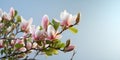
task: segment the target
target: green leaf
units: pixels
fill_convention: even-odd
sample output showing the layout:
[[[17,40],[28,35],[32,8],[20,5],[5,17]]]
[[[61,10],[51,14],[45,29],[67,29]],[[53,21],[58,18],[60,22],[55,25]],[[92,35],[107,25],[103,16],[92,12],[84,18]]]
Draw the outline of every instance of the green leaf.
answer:
[[[51,44],[52,42],[53,41],[47,40],[46,39],[46,44]]]
[[[52,51],[54,55],[57,55],[58,54],[58,50],[54,49]]]
[[[74,27],[70,27],[69,29],[72,33],[76,34],[78,31],[79,30]]]
[[[61,43],[60,48],[64,48],[66,46],[65,43]]]
[[[0,54],[1,53],[2,56],[5,52],[5,50],[1,50]]]
[[[52,48],[47,48],[49,49],[44,50],[47,56],[52,56],[53,55]]]
[[[15,44],[16,49],[17,48],[19,48],[23,47],[23,44]]]
[[[52,22],[52,24],[56,31],[59,27],[60,25],[60,22],[58,22],[53,19]]]
[[[16,18],[17,22],[21,22],[21,17],[19,16],[17,16],[17,20]]]
[[[66,46],[67,48],[70,44],[70,40],[69,38],[66,42]]]
[[[39,46],[42,46],[42,41],[36,41]]]
[[[17,17],[17,13],[18,13],[16,9],[15,12],[14,18],[16,15]]]

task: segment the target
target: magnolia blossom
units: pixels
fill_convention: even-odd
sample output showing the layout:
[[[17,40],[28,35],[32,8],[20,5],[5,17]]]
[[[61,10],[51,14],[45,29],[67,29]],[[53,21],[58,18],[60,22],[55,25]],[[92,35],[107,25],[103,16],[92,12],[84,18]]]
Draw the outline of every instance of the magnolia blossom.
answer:
[[[31,42],[27,42],[26,48],[29,49],[33,48],[32,47],[32,43]]]
[[[1,21],[3,16],[3,12],[1,8],[0,10],[0,21]]]
[[[75,47],[76,46],[71,45],[66,48],[65,49],[66,52],[72,51]]]
[[[27,50],[25,47],[21,47],[19,50],[19,51],[24,52]]]
[[[3,13],[3,19],[8,20],[10,21],[11,19],[11,17],[8,13],[4,12]]]
[[[11,12],[9,12],[11,17],[14,17],[15,13],[14,7],[13,9],[11,6],[10,11]]]
[[[29,21],[26,21],[22,16],[21,19],[22,21],[20,25],[21,30],[27,33],[27,31],[28,33],[31,26],[32,22],[33,19],[31,18],[30,17]]]
[[[40,28],[35,28],[33,25],[33,28],[32,26],[30,30],[32,35],[33,40],[37,40],[35,41],[40,40],[45,40],[46,36],[46,35],[45,31],[38,29]]]
[[[63,26],[68,26],[72,25],[73,21],[74,22],[76,18],[76,16],[72,16],[72,14],[69,14],[65,9],[64,12],[61,12],[60,17],[62,21],[61,24]]]
[[[0,48],[4,47],[3,46],[3,40],[0,40]]]
[[[0,23],[0,29],[4,27],[4,24],[2,23]]]
[[[42,21],[41,25],[44,30],[47,31],[47,28],[49,24],[49,19],[47,15],[44,15],[42,19]]]
[[[15,44],[23,44],[21,45],[25,46],[24,40],[17,39],[16,41],[15,39]]]
[[[49,41],[50,40],[52,40],[61,38],[61,35],[57,35],[58,32],[56,31],[52,25],[48,25],[47,33]]]

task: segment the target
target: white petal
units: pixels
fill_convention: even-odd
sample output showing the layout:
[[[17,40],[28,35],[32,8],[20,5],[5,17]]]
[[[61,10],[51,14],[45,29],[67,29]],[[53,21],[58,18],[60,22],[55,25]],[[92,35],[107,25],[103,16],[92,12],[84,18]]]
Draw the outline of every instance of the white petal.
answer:
[[[68,18],[69,14],[65,9],[63,13],[62,11],[60,15],[61,20],[66,20]]]
[[[3,15],[3,12],[1,8],[0,10],[0,17],[4,16]]]
[[[48,28],[47,32],[48,36],[54,35],[55,34],[55,30],[53,26],[51,25],[49,25]]]

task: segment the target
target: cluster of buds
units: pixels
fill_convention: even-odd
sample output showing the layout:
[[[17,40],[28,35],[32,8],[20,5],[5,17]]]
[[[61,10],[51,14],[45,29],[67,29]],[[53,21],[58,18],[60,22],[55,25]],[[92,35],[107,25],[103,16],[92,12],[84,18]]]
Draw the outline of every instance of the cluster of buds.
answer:
[[[65,10],[60,14],[61,21],[59,21],[56,19],[52,19],[52,21],[51,22],[48,16],[49,15],[44,15],[42,19],[41,25],[38,26],[32,25],[33,19],[34,18],[30,18],[29,20],[24,19],[22,16],[18,15],[17,11],[12,8],[11,8],[9,13],[4,12],[1,8],[0,11],[0,54],[4,57],[0,57],[2,60],[3,58],[10,59],[14,59],[23,58],[28,59],[24,57],[28,55],[27,54],[32,52],[33,50],[37,52],[34,58],[40,53],[44,54],[45,55],[50,56],[58,54],[58,51],[69,52],[73,50],[74,50],[75,46],[71,45],[70,43],[70,39],[67,40],[66,43],[64,43],[60,40],[62,37],[62,33],[66,30],[68,29],[74,33],[77,33],[78,31],[74,26],[78,24],[80,19],[80,13],[76,14],[78,15],[73,15],[69,13]],[[22,33],[22,37],[21,35]]]

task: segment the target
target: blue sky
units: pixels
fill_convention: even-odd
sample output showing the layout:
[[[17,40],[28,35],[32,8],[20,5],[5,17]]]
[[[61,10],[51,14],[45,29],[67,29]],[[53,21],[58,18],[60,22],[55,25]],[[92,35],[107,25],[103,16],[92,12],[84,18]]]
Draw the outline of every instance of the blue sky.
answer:
[[[81,14],[81,20],[80,24],[75,27],[77,27],[79,31],[78,34],[73,34],[68,31],[64,32],[63,39],[62,39],[63,41],[69,38],[71,38],[72,42],[76,47],[76,49],[75,49],[77,53],[76,54],[74,57],[74,60],[120,60],[120,6],[120,1],[118,0],[48,0],[50,1],[44,0],[18,0],[20,1],[14,0],[1,0],[0,3],[0,8],[1,8],[6,11],[10,11],[9,10],[10,7],[14,7],[17,11],[18,9],[19,14],[23,16],[24,18],[29,19],[31,16],[34,19],[33,24],[38,25],[41,23],[41,19],[44,14],[47,14],[50,18],[51,19],[55,17],[55,18],[60,19],[59,16],[61,11],[66,10],[71,13],[74,14],[75,14],[78,12],[82,13]],[[37,57],[38,59],[45,60],[69,60],[71,56],[72,53],[62,53],[62,52],[55,56],[49,57],[41,56]]]

